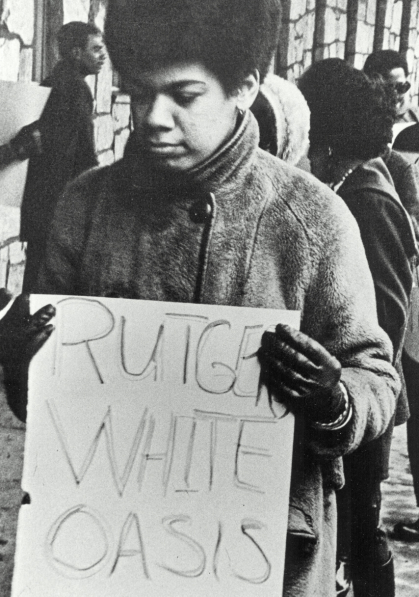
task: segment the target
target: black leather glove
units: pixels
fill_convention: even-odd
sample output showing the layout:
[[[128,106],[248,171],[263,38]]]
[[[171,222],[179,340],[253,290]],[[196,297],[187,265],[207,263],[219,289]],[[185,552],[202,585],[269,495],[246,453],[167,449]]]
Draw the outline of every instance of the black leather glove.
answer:
[[[9,143],[15,157],[15,159],[24,160],[41,154],[42,150],[41,133],[39,129],[39,122],[37,121],[22,128],[16,136]]]
[[[341,366],[338,360],[316,341],[305,334],[287,325],[279,324],[274,332],[265,332],[262,338],[261,347],[258,352],[262,371],[262,379],[278,400],[285,403],[295,412],[303,413],[313,422],[321,422],[328,423],[337,419],[345,408],[345,399],[339,384],[341,373]]]
[[[29,364],[31,360],[52,333],[54,326],[49,323],[55,313],[55,309],[51,304],[40,309],[33,315],[29,315],[29,295],[19,295],[11,308],[0,321],[0,363],[3,367],[4,381],[8,401],[12,410],[21,420],[25,420],[26,416],[27,390],[27,380]]]

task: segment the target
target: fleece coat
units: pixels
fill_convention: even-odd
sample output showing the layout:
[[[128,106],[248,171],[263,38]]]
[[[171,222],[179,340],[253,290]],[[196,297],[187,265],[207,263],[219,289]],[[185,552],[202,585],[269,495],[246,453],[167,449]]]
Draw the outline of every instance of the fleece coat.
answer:
[[[284,590],[285,597],[332,597],[335,593],[335,537],[336,533],[335,488],[342,483],[340,457],[384,432],[393,413],[400,383],[391,364],[392,350],[388,337],[378,326],[373,285],[357,225],[342,200],[312,177],[289,166],[258,148],[258,128],[254,117],[248,112],[233,136],[211,159],[178,177],[159,174],[137,152],[133,141],[122,161],[106,168],[93,170],[72,183],[57,208],[46,257],[37,285],[37,292],[102,296],[302,310],[302,330],[327,348],[342,364],[342,378],[353,405],[354,415],[346,427],[336,432],[315,431],[302,416],[297,416]]]

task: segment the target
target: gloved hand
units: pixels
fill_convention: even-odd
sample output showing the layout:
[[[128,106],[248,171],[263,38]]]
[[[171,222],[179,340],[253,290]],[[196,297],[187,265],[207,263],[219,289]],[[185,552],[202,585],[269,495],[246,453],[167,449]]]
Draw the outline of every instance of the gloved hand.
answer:
[[[37,121],[22,128],[15,137],[11,140],[9,144],[16,159],[23,160],[36,156],[41,155],[42,151],[42,143],[41,134],[38,121]]]
[[[54,328],[49,322],[55,314],[55,309],[52,305],[48,305],[40,309],[33,315],[29,315],[29,295],[24,294],[18,296],[10,309],[0,321],[0,364],[5,365],[18,365],[24,363],[28,364],[51,334]],[[1,295],[3,298],[4,291]]]
[[[283,324],[279,324],[274,332],[265,332],[262,337],[261,347],[258,352],[262,371],[262,380],[268,387],[279,401],[284,402],[295,412],[302,413],[313,422],[329,423],[337,419],[344,409],[345,405],[344,397],[338,383],[341,376],[341,366],[338,360],[316,341],[302,332]]]
[[[0,321],[0,363],[3,369],[5,388],[9,405],[18,418],[22,420],[26,420],[27,388],[27,382],[29,363],[51,334],[54,328],[49,322],[55,314],[55,308],[51,305],[44,306],[33,315],[29,315],[29,295],[19,295],[13,305]],[[3,290],[1,294],[3,305],[7,298]]]

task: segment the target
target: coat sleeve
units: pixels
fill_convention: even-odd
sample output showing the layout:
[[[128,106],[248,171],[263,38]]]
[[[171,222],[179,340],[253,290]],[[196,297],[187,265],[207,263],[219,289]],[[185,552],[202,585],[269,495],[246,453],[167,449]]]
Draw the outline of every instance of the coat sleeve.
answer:
[[[79,273],[83,258],[86,238],[88,233],[89,223],[96,205],[98,180],[106,171],[106,168],[94,170],[86,173],[70,183],[59,199],[48,238],[44,260],[40,267],[38,278],[34,289],[34,293],[45,294],[80,294],[79,285]]]
[[[353,451],[362,444],[382,435],[387,428],[394,413],[396,400],[400,390],[400,381],[392,364],[393,354],[391,342],[378,323],[374,286],[357,224],[340,198],[333,196],[330,205],[324,207],[324,215],[318,218],[315,226],[306,232],[309,237],[312,274],[303,310],[301,330],[319,342],[340,361],[342,368],[342,381],[347,390],[353,410],[352,420],[340,431],[318,431],[306,424],[306,438],[311,451],[322,458],[333,459]]]

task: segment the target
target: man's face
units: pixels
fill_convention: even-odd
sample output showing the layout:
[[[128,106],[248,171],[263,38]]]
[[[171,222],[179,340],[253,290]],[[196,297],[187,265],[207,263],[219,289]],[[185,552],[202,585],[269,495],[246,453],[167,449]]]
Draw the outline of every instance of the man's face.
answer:
[[[91,75],[99,73],[106,59],[106,55],[105,46],[101,35],[89,35],[85,49],[81,50],[80,55],[80,65],[82,73],[86,75]]]
[[[408,96],[406,88],[407,87],[406,83],[408,83],[404,69],[402,67],[391,69],[388,75],[387,79],[391,84],[395,86],[397,97],[397,102],[396,106],[398,115],[401,115],[405,113],[408,107]]]
[[[231,136],[235,126],[237,114],[237,95],[227,95],[220,81],[203,64],[187,62],[163,67],[151,72],[130,73],[124,80],[124,87],[131,96],[134,125],[134,133],[141,147],[157,166],[178,171],[185,171],[195,166],[208,158]]]

